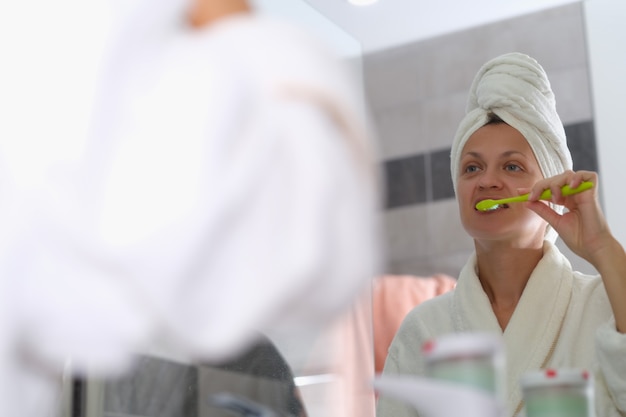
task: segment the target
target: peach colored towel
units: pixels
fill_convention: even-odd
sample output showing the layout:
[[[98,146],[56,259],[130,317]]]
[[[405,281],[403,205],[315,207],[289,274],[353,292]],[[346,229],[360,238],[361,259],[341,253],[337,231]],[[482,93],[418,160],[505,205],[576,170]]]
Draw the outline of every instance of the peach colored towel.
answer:
[[[382,372],[388,348],[403,319],[409,311],[422,302],[453,289],[456,284],[456,278],[443,274],[437,274],[427,277],[422,277],[407,275],[386,275],[375,279],[373,283],[372,301],[375,367],[376,374]]]
[[[316,396],[324,399],[324,415],[330,417],[356,416],[363,417],[375,417],[375,402],[376,396],[371,385],[374,374],[382,371],[388,348],[405,315],[416,305],[426,300],[450,290],[456,285],[456,279],[443,274],[424,277],[405,275],[388,275],[373,278],[371,287],[362,292],[352,306],[331,325],[312,346],[310,363],[305,363],[303,367],[297,370],[299,375],[330,374],[334,375],[334,381],[324,386],[301,387],[305,398],[311,389],[315,390]]]

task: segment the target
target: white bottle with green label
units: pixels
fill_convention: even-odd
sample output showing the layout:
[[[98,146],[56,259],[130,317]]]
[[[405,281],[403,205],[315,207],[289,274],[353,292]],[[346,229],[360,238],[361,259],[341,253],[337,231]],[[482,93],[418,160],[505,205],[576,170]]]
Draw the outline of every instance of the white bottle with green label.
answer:
[[[593,404],[593,381],[590,375],[586,370],[574,369],[544,369],[525,373],[520,380],[523,396],[525,413],[526,417],[594,417]]]
[[[504,358],[504,347],[501,335],[493,333],[452,333],[434,339],[424,344],[422,350],[425,360],[427,376],[440,380],[461,384],[483,390],[495,396],[500,403],[502,399],[503,375],[505,369]]]

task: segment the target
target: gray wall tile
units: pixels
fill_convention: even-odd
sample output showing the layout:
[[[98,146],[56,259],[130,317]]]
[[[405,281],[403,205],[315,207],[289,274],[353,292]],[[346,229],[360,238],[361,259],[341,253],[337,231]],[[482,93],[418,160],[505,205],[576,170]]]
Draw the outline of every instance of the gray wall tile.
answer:
[[[374,111],[388,107],[392,107],[414,101],[421,96],[421,81],[418,67],[420,63],[419,57],[412,54],[410,46],[383,51],[363,57],[364,75],[363,79],[365,87],[367,100]]]
[[[424,123],[424,113],[422,109],[423,105],[413,102],[395,107],[382,109],[377,112],[375,116],[380,144],[379,148],[383,158],[386,160],[423,152],[428,149],[423,141],[421,140]]]
[[[421,52],[420,78],[422,78],[424,87],[422,99],[429,99],[435,97],[440,97],[468,90],[475,73],[486,60],[482,53],[476,54],[482,41],[474,36],[464,38],[456,33],[424,42]]]
[[[585,66],[556,71],[552,74],[549,74],[552,86],[556,99],[557,110],[564,125],[567,125],[583,121],[591,120],[593,116],[590,85],[588,68]]]
[[[428,226],[427,235],[430,251],[430,256],[440,256],[444,254],[468,250],[473,248],[473,241],[469,236],[463,227],[460,218],[457,201],[454,199],[447,199],[434,202],[427,205]]]
[[[453,198],[455,197],[450,170],[450,147],[443,150],[432,152],[430,155],[430,163],[432,183],[432,198],[434,201]]]
[[[427,205],[413,205],[386,211],[384,215],[386,238],[386,245],[388,249],[391,261],[403,260],[426,255],[429,251],[429,243],[426,231],[428,230]]]
[[[580,3],[573,3],[530,14],[511,20],[510,23],[516,28],[515,45],[519,51],[528,53],[539,61],[550,75],[551,71],[576,67],[585,66],[587,61],[585,35],[583,28],[583,20],[582,7]],[[506,23],[500,21],[500,25]]]
[[[434,97],[431,99],[423,100],[421,107],[423,113],[421,135],[418,137],[419,141],[424,143],[423,151],[434,149],[438,149],[451,146],[455,134],[458,126],[465,113],[465,109],[467,100],[467,92],[454,93],[439,97]]]
[[[474,248],[463,251],[452,252],[450,251],[439,255],[421,256],[417,256],[410,258],[390,260],[389,265],[389,273],[402,275],[405,274],[421,276],[430,276],[439,273],[443,273],[456,278]]]
[[[427,193],[425,155],[421,154],[400,159],[393,160],[385,162],[386,190],[386,208],[392,208],[425,202]]]
[[[572,155],[574,170],[582,170],[599,171],[598,160],[596,146],[595,134],[593,122],[588,121],[567,126],[565,128],[568,144]]]

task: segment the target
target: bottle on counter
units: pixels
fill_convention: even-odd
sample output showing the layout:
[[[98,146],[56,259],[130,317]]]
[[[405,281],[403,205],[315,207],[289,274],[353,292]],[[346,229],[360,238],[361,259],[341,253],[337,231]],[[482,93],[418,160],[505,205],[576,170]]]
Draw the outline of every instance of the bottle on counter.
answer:
[[[427,376],[435,379],[458,383],[480,389],[496,396],[498,401],[502,401],[505,366],[504,346],[501,335],[493,333],[471,333],[454,333],[441,336],[424,344],[422,351],[425,358]]]
[[[524,406],[526,417],[590,417],[594,416],[593,399],[593,381],[588,371],[579,369],[545,369],[525,373],[520,380],[524,401]]]

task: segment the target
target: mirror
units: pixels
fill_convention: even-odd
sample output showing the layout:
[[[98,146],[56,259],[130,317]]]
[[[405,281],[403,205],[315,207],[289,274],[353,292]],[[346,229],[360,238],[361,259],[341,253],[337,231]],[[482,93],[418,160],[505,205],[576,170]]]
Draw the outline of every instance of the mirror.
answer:
[[[622,81],[603,73],[605,67],[624,74],[623,62],[607,61],[608,52],[599,50],[600,46],[611,44],[601,29],[612,16],[624,16],[624,7],[605,1],[569,2],[555,7],[381,49],[362,55],[360,42],[333,23],[308,3],[291,0],[258,0],[258,6],[301,22],[319,33],[351,64],[364,87],[364,104],[369,110],[378,133],[382,167],[386,176],[385,217],[388,274],[430,276],[440,272],[455,277],[472,249],[471,242],[460,225],[449,174],[449,147],[458,122],[463,114],[466,95],[473,76],[481,64],[497,54],[513,50],[525,52],[541,61],[551,79],[574,158],[576,169],[600,170],[604,175],[604,189],[621,189],[621,162],[613,156],[625,153],[605,137],[623,132],[603,115],[620,106],[610,106],[617,92],[626,97]],[[370,294],[365,294],[350,312],[322,331],[314,333],[265,335],[269,344],[261,344],[261,365],[281,376],[268,385],[277,388],[273,398],[283,398],[281,404],[292,404],[284,412],[313,417],[350,415],[336,412],[363,395],[358,402],[366,407],[358,416],[373,415],[371,392],[363,387],[349,387],[344,372],[354,376],[354,369],[337,370],[347,352],[373,355]],[[230,379],[234,363],[192,365],[151,356],[141,358],[136,372],[116,381],[98,381],[87,378],[66,380],[64,417],[170,416],[196,417],[208,412],[208,382]],[[605,195],[604,199],[611,222],[621,222],[621,217],[613,208],[622,204],[620,195]],[[580,259],[575,268],[591,272]],[[145,386],[160,381],[167,382],[160,388]],[[561,251],[575,259],[562,244]],[[255,363],[249,356],[240,362]],[[336,394],[351,391],[349,396]]]

